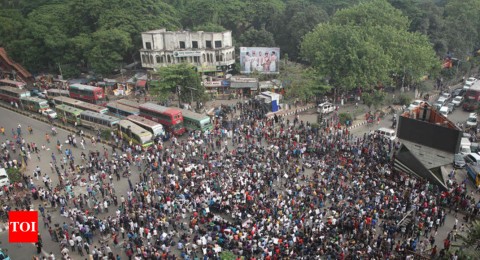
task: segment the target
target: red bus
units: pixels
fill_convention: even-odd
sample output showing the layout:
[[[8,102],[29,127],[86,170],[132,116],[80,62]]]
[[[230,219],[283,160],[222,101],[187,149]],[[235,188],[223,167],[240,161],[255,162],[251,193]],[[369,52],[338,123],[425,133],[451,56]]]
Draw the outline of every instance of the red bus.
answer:
[[[70,97],[94,104],[105,106],[106,104],[106,99],[103,88],[86,85],[78,84],[73,84],[69,86],[69,91]]]
[[[166,107],[151,103],[146,103],[139,106],[140,112],[140,116],[144,117],[151,120],[159,123],[164,126],[166,131],[176,135],[180,135],[185,132],[185,128],[183,124],[183,116],[181,110],[173,108]]]
[[[30,97],[30,91],[26,90],[22,90],[18,88],[14,87],[6,86],[1,86],[0,89],[0,99],[10,102],[13,101],[17,103],[20,103],[20,99],[26,97]]]
[[[465,95],[465,99],[463,105],[463,109],[466,111],[475,111],[478,109],[480,100],[480,81],[477,81],[468,89]]]

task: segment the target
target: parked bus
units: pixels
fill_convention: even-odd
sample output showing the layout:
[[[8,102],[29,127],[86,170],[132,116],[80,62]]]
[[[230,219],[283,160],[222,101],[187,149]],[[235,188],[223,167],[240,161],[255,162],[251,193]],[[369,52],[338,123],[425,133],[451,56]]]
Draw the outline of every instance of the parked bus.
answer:
[[[18,89],[18,88],[7,86],[1,86],[0,89],[0,99],[4,100],[8,102],[13,102],[11,101],[18,103],[20,102],[20,98],[25,97],[30,97],[30,91]]]
[[[64,104],[83,110],[87,110],[99,113],[104,114],[108,113],[108,108],[92,104],[78,100],[72,98],[60,96],[52,98],[54,99],[55,104]]]
[[[183,109],[181,109],[184,121],[184,124],[185,128],[191,131],[200,130],[203,132],[209,130],[209,131],[213,129],[213,124],[211,123],[211,119],[209,116],[200,114],[198,113]]]
[[[162,136],[166,135],[163,127],[162,124],[153,121],[137,115],[131,115],[127,117],[128,120],[138,125],[147,130],[154,135],[153,136],[153,137]]]
[[[118,103],[126,106],[128,106],[133,108],[137,108],[138,109],[140,105],[140,103],[138,103],[138,102],[126,99],[120,99],[115,101]]]
[[[69,92],[68,90],[56,89],[48,89],[47,92],[47,98],[50,99],[59,96],[69,97]]]
[[[185,128],[183,125],[183,118],[182,113],[180,109],[166,107],[151,103],[146,103],[139,106],[140,111],[140,116],[141,116],[154,121],[160,123],[165,127],[166,131],[176,135],[180,135],[185,132]]]
[[[69,86],[69,93],[71,98],[79,99],[80,100],[90,103],[100,105],[105,105],[106,101],[104,92],[103,88],[86,85],[78,84],[73,84]]]
[[[473,83],[473,84],[466,92],[464,101],[463,106],[463,110],[468,111],[475,111],[478,109],[480,101],[480,81],[477,81]]]
[[[118,124],[120,120],[119,118],[103,114],[98,113],[91,111],[82,111],[80,114],[81,123],[79,123],[83,126],[91,128],[96,130],[100,129],[105,130],[114,130]]]
[[[132,115],[137,115],[138,117],[139,113],[140,113],[138,108],[135,108],[124,105],[115,101],[107,104],[107,107],[110,112],[116,116],[123,118]]]
[[[35,112],[41,113],[46,110],[49,109],[48,101],[47,100],[36,97],[23,97],[20,99],[24,109]]]
[[[57,111],[57,116],[62,122],[66,123],[75,124],[75,122],[80,125],[80,116],[83,111],[77,108],[63,104],[57,104],[55,107],[56,113]]]
[[[24,88],[26,85],[26,83],[20,82],[19,81],[15,81],[7,79],[0,79],[0,85],[3,86],[8,86],[20,89],[24,89]]]
[[[127,140],[132,144],[138,144],[145,148],[148,147],[153,144],[152,138],[153,136],[151,133],[139,126],[132,122],[128,120],[120,120],[118,124],[118,135],[122,138]]]

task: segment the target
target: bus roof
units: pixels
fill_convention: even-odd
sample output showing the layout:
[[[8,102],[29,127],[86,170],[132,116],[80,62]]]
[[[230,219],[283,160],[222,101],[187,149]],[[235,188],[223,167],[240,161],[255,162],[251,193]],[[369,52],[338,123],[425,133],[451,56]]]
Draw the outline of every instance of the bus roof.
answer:
[[[125,99],[120,99],[115,101],[118,103],[126,106],[127,106],[131,107],[136,108],[138,109],[141,104],[135,101],[133,101]]]
[[[161,124],[151,120],[145,118],[137,115],[131,115],[127,117],[127,119],[141,126],[144,125],[148,127],[150,127],[161,126],[163,129],[163,127]]]
[[[97,89],[102,89],[99,87],[91,86],[89,85],[77,84],[74,84],[70,85],[70,88],[76,89],[83,90],[93,91]]]
[[[468,89],[470,90],[478,92],[480,92],[480,81],[478,80]]]
[[[7,79],[1,79],[0,81],[0,85],[2,83],[15,85],[20,87],[21,86],[25,86],[26,84],[27,83],[19,82],[20,81],[15,81]]]
[[[20,89],[15,87],[7,86],[0,86],[0,89],[6,90],[14,93],[21,94],[26,92],[30,92],[24,89]]]
[[[47,100],[37,97],[33,97],[29,96],[27,97],[21,97],[22,100],[28,100],[40,103],[43,102],[45,102],[46,104]]]
[[[129,112],[135,114],[139,115],[139,110],[138,108],[134,108],[117,102],[115,101],[111,102],[110,101],[107,105],[108,108],[112,108],[112,110],[114,110],[118,109],[120,110]],[[114,111],[110,111],[112,112]]]
[[[48,88],[47,93],[51,92],[49,93],[64,93],[68,94],[69,92],[68,90],[58,89],[49,89]]]
[[[85,102],[79,100],[68,97],[62,96],[56,96],[58,97],[54,97],[53,100],[57,101],[63,104],[64,103],[66,103],[72,105],[77,105]]]
[[[103,114],[102,114],[95,112],[87,110],[83,111],[82,110],[81,115],[91,116],[89,117],[91,117],[100,119],[112,122],[116,122],[120,121],[120,119],[116,117]]]
[[[141,105],[140,106],[140,110],[144,109],[147,110],[158,112],[160,113],[172,115],[181,114],[181,109],[166,107],[152,103],[145,103]]]
[[[135,133],[143,136],[152,135],[150,132],[134,123],[128,120],[120,120],[119,123],[120,126],[126,128],[130,127],[131,131]]]
[[[189,110],[183,109],[181,109],[183,117],[195,119],[199,120],[207,118],[211,118],[207,115],[206,115],[194,112]]]
[[[61,104],[62,105],[57,105],[55,106],[55,110],[65,111],[76,115],[80,115],[83,111],[83,110],[73,107],[67,105]]]

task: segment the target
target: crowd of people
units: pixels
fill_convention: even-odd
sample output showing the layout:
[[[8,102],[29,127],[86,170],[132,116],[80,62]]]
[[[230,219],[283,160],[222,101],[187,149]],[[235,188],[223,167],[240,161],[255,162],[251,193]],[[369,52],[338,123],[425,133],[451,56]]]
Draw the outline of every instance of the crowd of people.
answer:
[[[457,183],[452,172],[448,190],[443,190],[423,180],[393,170],[392,156],[400,145],[373,132],[359,137],[354,136],[334,122],[321,128],[301,120],[298,114],[293,121],[281,117],[267,118],[252,103],[240,104],[225,118],[218,118],[213,131],[188,133],[186,137],[172,137],[168,140],[158,138],[153,146],[146,150],[115,137],[111,147],[98,145],[82,140],[82,146],[74,146],[75,134],[69,135],[68,143],[50,155],[50,170],[37,168],[22,178],[42,216],[44,228],[49,230],[50,238],[61,245],[61,259],[71,259],[90,254],[95,259],[215,259],[227,253],[251,259],[390,259],[421,254],[429,256],[448,255],[455,259],[459,256],[450,246],[471,218],[478,215],[477,202],[466,187],[466,181]],[[27,162],[33,160],[29,154],[43,152],[27,141],[28,134],[13,133],[15,138],[3,136],[4,142],[12,143],[27,154]],[[451,210],[456,223],[445,239],[437,236],[438,229],[444,225]],[[16,163],[11,162],[12,146],[2,145],[4,167],[17,167]],[[28,196],[13,207],[28,209],[31,202]],[[52,223],[52,211],[58,211],[62,217],[57,223]],[[436,239],[444,239],[443,247],[437,249]],[[116,188],[127,185],[127,192],[122,192]],[[52,185],[53,178],[58,178],[60,185]],[[2,211],[7,212],[11,207],[5,206]]]

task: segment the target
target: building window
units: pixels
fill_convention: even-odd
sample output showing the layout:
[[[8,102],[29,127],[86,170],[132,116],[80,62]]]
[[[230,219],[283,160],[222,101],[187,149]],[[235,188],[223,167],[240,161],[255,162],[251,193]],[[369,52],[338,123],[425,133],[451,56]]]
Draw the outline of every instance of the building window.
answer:
[[[152,64],[153,64],[153,56],[151,55],[149,55],[149,63]]]
[[[213,62],[214,62],[213,55],[214,54],[209,54],[210,58],[210,61]]]
[[[146,42],[146,49],[151,50],[152,49],[151,42]]]
[[[212,42],[210,41],[206,41],[206,48],[212,48]]]
[[[199,63],[200,62],[200,58],[199,60],[200,57],[193,57],[193,61],[196,63]]]
[[[164,57],[163,54],[160,58],[160,63],[162,63],[163,65],[164,61]]]
[[[141,57],[142,59],[142,63],[146,63],[146,59],[144,54],[143,53]]]
[[[222,48],[222,42],[220,41],[215,41],[215,48]]]
[[[185,49],[186,47],[185,46],[185,42],[184,41],[180,41],[179,43],[180,49]]]
[[[192,48],[194,49],[198,49],[198,41],[192,41]]]
[[[167,55],[167,59],[168,63],[171,63],[171,59],[170,55]]]
[[[156,63],[161,63],[161,59],[160,56],[157,55],[156,58]]]
[[[204,52],[202,62],[206,62],[206,56]]]
[[[221,58],[220,53],[221,52],[217,51],[214,53],[216,54],[215,57],[215,61],[221,61]]]

